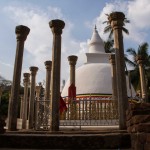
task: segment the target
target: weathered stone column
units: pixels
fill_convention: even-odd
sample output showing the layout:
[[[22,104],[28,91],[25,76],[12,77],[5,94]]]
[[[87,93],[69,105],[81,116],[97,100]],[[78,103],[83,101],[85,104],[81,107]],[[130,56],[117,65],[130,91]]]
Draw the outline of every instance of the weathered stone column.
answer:
[[[19,95],[20,83],[22,67],[23,54],[24,48],[24,41],[26,40],[27,36],[29,33],[30,29],[28,27],[21,25],[20,26],[16,26],[16,30],[15,30],[17,42],[16,53],[14,68],[13,79],[12,87],[11,92],[11,97],[9,102],[8,117],[8,130],[16,130],[17,126],[17,120],[18,104]]]
[[[24,100],[23,95],[20,95],[20,117],[22,120],[23,108]]]
[[[45,124],[48,125],[49,116],[48,118],[50,111],[50,89],[51,75],[52,61],[47,61],[45,62],[46,72],[46,79],[45,94],[45,101],[44,106],[45,120]]]
[[[36,90],[35,88],[36,92],[36,100],[39,101],[40,100],[40,96],[41,86],[36,86]]]
[[[68,59],[70,67],[70,86],[72,83],[75,87],[75,68],[76,62],[78,58],[77,56],[71,55],[72,56],[68,56]]]
[[[34,112],[38,112],[40,108],[40,101],[39,103],[40,99],[40,94],[41,88],[40,84],[38,87],[37,85],[35,89],[36,93],[36,107],[35,105],[36,111]]]
[[[118,104],[117,93],[117,83],[116,70],[115,56],[115,54],[110,54],[109,56],[109,60],[111,64],[111,68],[112,80],[112,87],[113,95],[112,96],[113,100],[115,100]]]
[[[35,105],[36,103],[35,108],[35,114],[36,112],[35,117],[35,127],[37,128],[38,127],[39,119],[41,120],[41,115],[39,118],[39,114],[41,114],[40,105],[41,107],[40,100],[40,95],[41,89],[41,85],[38,85],[38,87],[37,85],[35,89],[36,93],[36,101]]]
[[[36,78],[36,74],[38,70],[38,67],[32,66],[31,68],[30,66],[31,76],[31,83],[30,92],[29,107],[29,129],[33,129],[34,127],[34,122],[35,116],[34,111],[35,97],[35,92]]]
[[[52,61],[47,61],[45,62],[46,72],[46,81],[45,94],[45,100],[50,100],[50,89],[51,75]]]
[[[24,77],[24,81],[23,79],[24,83],[24,103],[23,108],[22,123],[22,129],[26,129],[27,116],[28,104],[28,90],[30,79],[30,74],[28,73],[24,73],[23,75]]]
[[[141,85],[141,94],[144,101],[147,102],[148,98],[147,90],[146,85],[145,72],[143,64],[143,62],[146,60],[140,55],[136,57],[136,60],[139,66],[140,79]]]
[[[123,37],[122,32],[123,22],[125,18],[125,15],[121,12],[114,12],[110,14],[108,18],[109,20],[114,33],[114,44],[116,56],[115,61],[116,59],[116,63],[117,81],[117,94],[118,98],[119,116],[119,128],[122,129],[126,129],[126,111],[128,107],[127,90],[126,84],[125,69],[124,49],[123,41]]]
[[[75,82],[75,68],[76,62],[78,58],[77,56],[71,55],[72,56],[68,56],[68,59],[70,67],[70,86],[73,86],[75,89],[74,89],[76,92]],[[76,110],[77,106],[75,105],[77,104],[72,101],[76,99],[75,98],[74,96],[72,97],[70,98],[72,99],[70,99],[72,103],[70,107],[70,112],[71,110],[70,114],[70,118],[73,120],[77,118],[77,114],[78,114]],[[72,92],[73,94],[73,91]],[[68,94],[69,96],[69,93]]]
[[[59,114],[60,96],[60,76],[61,58],[61,39],[62,29],[64,28],[65,24],[63,21],[59,20],[53,20],[49,22],[49,25],[52,31],[53,35],[53,40],[52,57],[52,69],[51,86],[51,130],[54,131],[58,131],[59,129]]]

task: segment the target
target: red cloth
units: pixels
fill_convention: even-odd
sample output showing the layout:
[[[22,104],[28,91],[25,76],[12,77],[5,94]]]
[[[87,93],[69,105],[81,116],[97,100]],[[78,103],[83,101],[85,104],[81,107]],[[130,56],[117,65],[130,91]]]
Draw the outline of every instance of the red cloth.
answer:
[[[72,99],[76,98],[76,88],[74,84],[73,85],[72,83],[68,89],[68,97],[70,98],[74,98]]]
[[[60,97],[60,108],[59,106],[60,113],[65,112],[63,111],[67,111],[67,107],[65,102],[61,96]]]

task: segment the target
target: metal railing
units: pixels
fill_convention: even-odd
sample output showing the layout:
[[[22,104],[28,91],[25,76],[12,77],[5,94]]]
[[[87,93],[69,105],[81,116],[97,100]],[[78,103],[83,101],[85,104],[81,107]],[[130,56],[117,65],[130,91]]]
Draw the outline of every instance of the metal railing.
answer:
[[[35,103],[35,129],[38,130],[46,130],[50,128],[50,101],[48,100],[36,100]]]
[[[80,99],[76,100],[66,100],[67,107],[67,111],[60,115],[60,125],[65,126],[73,125],[90,126],[110,125],[118,125],[118,111],[117,104],[112,100],[103,100],[83,99]]]
[[[67,110],[62,113],[60,113],[60,126],[101,126],[106,125],[104,126],[118,125],[118,109],[117,105],[114,100],[90,99],[78,99],[74,100],[70,99],[64,99],[65,103],[66,101]],[[50,101],[40,100],[38,101],[36,101],[35,106],[36,110],[35,115],[36,113],[35,120],[35,129],[40,130],[38,129],[42,130],[49,129],[50,127]]]

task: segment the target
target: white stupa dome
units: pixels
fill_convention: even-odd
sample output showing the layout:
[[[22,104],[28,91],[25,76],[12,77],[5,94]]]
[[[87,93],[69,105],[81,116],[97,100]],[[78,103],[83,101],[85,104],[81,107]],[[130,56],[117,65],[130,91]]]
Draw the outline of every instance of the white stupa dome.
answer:
[[[97,95],[95,94],[102,95],[112,95],[112,80],[111,69],[111,65],[109,62],[109,53],[105,53],[104,46],[103,42],[98,33],[96,28],[95,26],[91,40],[89,43],[89,53],[86,53],[87,61],[85,64],[80,67],[76,69],[76,73],[75,77],[76,77],[75,81],[76,87],[76,94],[79,95]],[[68,89],[70,85],[70,80],[68,79],[62,91],[62,94],[60,94],[64,97],[68,96]],[[131,91],[129,88],[129,84],[128,79],[126,76],[127,82],[127,90],[128,96],[131,96]],[[132,86],[132,95],[135,95],[135,92]]]

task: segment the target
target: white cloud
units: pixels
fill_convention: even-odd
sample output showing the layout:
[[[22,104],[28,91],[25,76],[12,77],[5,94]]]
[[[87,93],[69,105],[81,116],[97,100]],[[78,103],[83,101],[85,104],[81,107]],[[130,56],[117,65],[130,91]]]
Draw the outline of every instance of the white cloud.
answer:
[[[150,12],[150,5],[149,0],[143,0],[123,1],[119,0],[121,1],[116,1],[108,3],[106,5],[100,13],[100,15],[96,18],[93,20],[93,24],[96,23],[97,25],[97,27],[102,38],[105,40],[107,39],[108,35],[103,32],[106,25],[102,23],[107,20],[107,16],[104,14],[108,14],[114,11],[119,11],[123,12],[126,16],[126,18],[130,20],[130,23],[125,25],[127,26],[126,27],[129,31],[129,36],[127,35],[124,36],[126,40],[135,42],[138,44],[145,41],[148,35],[146,31],[145,30],[149,28],[150,28],[150,18],[149,20]]]
[[[51,30],[48,24],[50,20],[55,19],[60,19],[65,21],[65,28],[63,29],[62,38],[62,51],[61,60],[62,64],[61,67],[62,73],[61,75],[63,79],[67,79],[69,75],[69,65],[67,57],[70,55],[78,55],[81,54],[80,48],[80,42],[74,39],[71,35],[74,25],[65,18],[59,8],[54,8],[48,5],[48,9],[43,11],[38,8],[22,7],[9,6],[4,8],[4,10],[16,25],[22,24],[29,27],[30,28],[30,32],[25,43],[25,50],[23,64],[23,72],[29,72],[29,67],[34,65],[40,68],[37,74],[37,80],[41,80],[45,79],[45,69],[44,62],[47,60],[51,60],[52,54],[52,42],[53,38]],[[82,58],[81,55],[80,56],[80,58]],[[82,59],[81,60],[80,62],[82,62]]]
[[[1,64],[8,67],[12,68],[14,67],[10,64],[0,61]]]
[[[121,11],[125,12],[126,10],[127,2],[123,2],[122,4],[122,1],[115,1],[112,3],[106,3],[106,5],[102,10],[100,13],[100,15],[96,18],[95,18],[93,22],[95,22],[97,26],[97,28],[101,37],[103,38],[101,39],[107,40],[108,36],[108,34],[104,34],[104,29],[107,24],[102,22],[109,20],[107,19],[107,15],[105,14],[109,14],[114,11]]]
[[[79,66],[85,62],[85,53],[88,49],[87,45],[87,41],[79,41],[72,36],[72,30],[74,30],[74,26],[63,14],[59,8],[55,7],[48,6],[47,9],[43,10],[39,8],[35,7],[13,6],[8,6],[4,8],[5,15],[12,19],[13,24],[17,25],[22,24],[27,26],[31,29],[29,34],[25,43],[24,61],[23,68],[23,72],[29,71],[29,67],[35,65],[39,67],[38,75],[37,76],[38,80],[43,80],[45,77],[45,69],[44,62],[47,60],[51,60],[52,54],[52,34],[51,30],[49,26],[49,21],[53,19],[60,19],[65,21],[65,27],[62,34],[62,50],[61,61],[62,63],[61,68],[62,72],[61,75],[63,79],[67,79],[69,75],[69,65],[67,57],[70,55],[77,55],[78,57],[77,66]],[[129,30],[130,34],[129,36],[125,36],[125,39],[129,41],[134,41],[138,43],[145,40],[147,36],[147,32],[144,32],[143,28],[150,28],[150,22],[149,18],[150,12],[150,7],[149,0],[142,0],[142,5],[140,2],[141,0],[127,1],[123,1],[119,0],[121,1],[116,1],[112,3],[107,3],[101,12],[99,16],[93,19],[93,23],[89,22],[85,23],[86,27],[93,29],[94,25],[96,24],[101,37],[106,40],[109,35],[103,34],[104,28],[107,25],[102,23],[107,20],[107,16],[104,14],[108,14],[114,11],[120,11],[124,12],[127,18],[132,22],[126,26]]]
[[[133,0],[135,1],[130,1],[128,7],[128,17],[130,17],[130,18],[134,24],[136,26],[134,27],[141,28],[150,28],[150,18],[149,20],[150,12],[150,1],[148,0]]]

